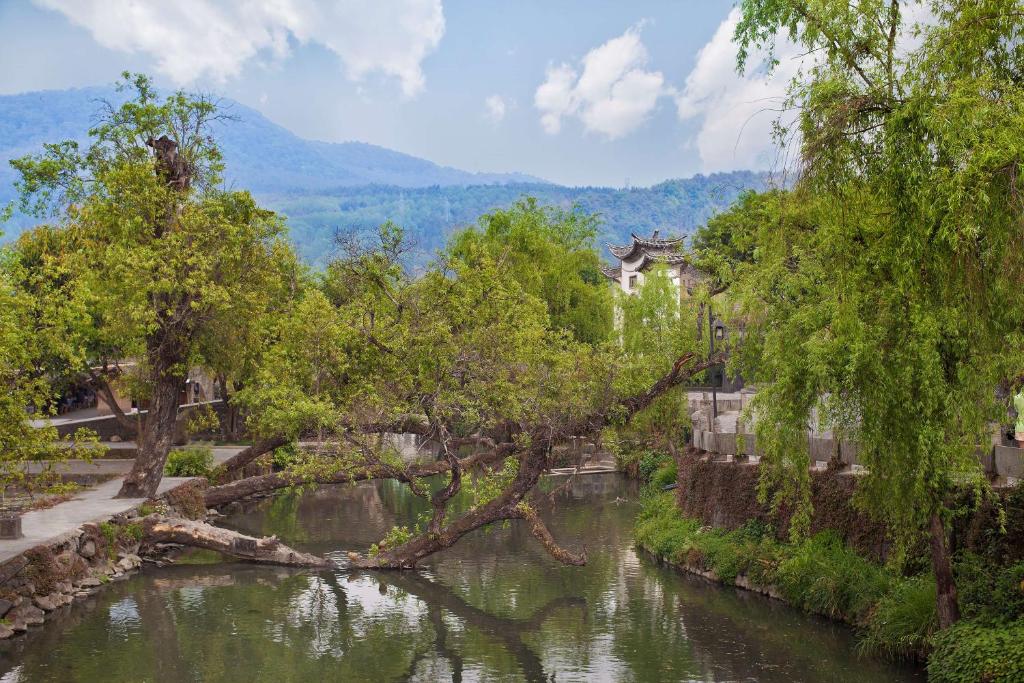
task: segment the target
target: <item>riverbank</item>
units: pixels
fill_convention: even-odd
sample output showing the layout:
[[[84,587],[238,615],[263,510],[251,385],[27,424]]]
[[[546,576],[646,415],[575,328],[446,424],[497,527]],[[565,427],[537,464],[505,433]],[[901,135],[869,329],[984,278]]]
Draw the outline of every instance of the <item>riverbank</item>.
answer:
[[[773,529],[755,520],[735,530],[716,529],[681,514],[671,493],[647,493],[636,521],[635,533],[637,545],[667,564],[710,580],[768,595],[808,612],[848,623],[857,629],[861,651],[928,662],[929,679],[943,683],[1024,680],[1024,564],[986,568],[978,556],[966,553],[958,558],[957,575],[965,620],[953,629],[938,634],[936,628],[934,579],[930,575],[902,576],[855,553],[835,532],[823,531],[798,544],[778,542]]]

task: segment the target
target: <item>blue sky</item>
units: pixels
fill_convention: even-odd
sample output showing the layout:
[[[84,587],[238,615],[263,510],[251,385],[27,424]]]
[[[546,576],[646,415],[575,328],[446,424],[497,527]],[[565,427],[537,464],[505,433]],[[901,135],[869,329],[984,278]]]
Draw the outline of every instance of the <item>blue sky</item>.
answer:
[[[770,77],[756,69],[742,77],[733,72],[734,50],[729,39],[735,17],[730,0],[659,1],[540,0],[176,0],[0,0],[0,94],[110,83],[125,69],[151,72],[161,85],[213,91],[241,101],[303,137],[333,141],[360,140],[472,171],[523,171],[563,184],[648,185],[669,178],[738,168],[769,169],[775,157],[769,135],[773,106],[783,94],[787,68]]]

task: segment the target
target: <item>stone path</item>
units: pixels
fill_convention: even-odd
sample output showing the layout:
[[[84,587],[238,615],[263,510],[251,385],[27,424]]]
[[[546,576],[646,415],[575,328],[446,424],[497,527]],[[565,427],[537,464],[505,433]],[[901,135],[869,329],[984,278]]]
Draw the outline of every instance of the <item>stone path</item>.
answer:
[[[122,483],[120,478],[77,493],[75,498],[46,509],[27,512],[22,517],[23,538],[12,540],[0,540],[0,564],[41,543],[56,543],[64,536],[69,536],[84,523],[104,521],[114,515],[131,510],[142,503],[146,499],[118,499],[114,498]],[[158,489],[158,495],[187,482],[190,478],[164,477]]]

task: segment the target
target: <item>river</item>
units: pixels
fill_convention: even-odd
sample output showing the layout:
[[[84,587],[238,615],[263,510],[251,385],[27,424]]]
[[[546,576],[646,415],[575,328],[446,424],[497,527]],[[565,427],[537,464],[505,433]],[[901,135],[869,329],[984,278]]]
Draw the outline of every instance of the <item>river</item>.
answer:
[[[278,681],[796,681],[829,683],[924,680],[920,671],[857,655],[854,636],[844,626],[802,614],[776,601],[685,575],[638,555],[632,543],[632,521],[637,509],[637,485],[613,474],[580,476],[557,497],[553,510],[541,508],[556,538],[572,549],[584,544],[590,559],[584,568],[564,567],[551,560],[520,524],[478,532],[430,561],[421,572],[308,572],[223,562],[152,569],[103,590],[27,636],[0,643],[0,682]],[[300,549],[344,558],[345,550],[364,550],[395,523],[410,524],[425,507],[394,481],[283,494],[254,504],[224,520],[226,525],[252,533],[276,535]]]

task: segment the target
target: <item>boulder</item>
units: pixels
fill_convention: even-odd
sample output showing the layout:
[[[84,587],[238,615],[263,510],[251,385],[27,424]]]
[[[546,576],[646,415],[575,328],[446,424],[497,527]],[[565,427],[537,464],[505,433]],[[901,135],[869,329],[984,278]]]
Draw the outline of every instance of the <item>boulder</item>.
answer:
[[[0,599],[0,618],[2,618],[15,606],[13,602],[5,599]]]
[[[88,576],[79,581],[79,587],[89,588],[98,587],[103,583],[97,578],[93,576]]]
[[[134,564],[130,557],[127,556],[118,561],[116,566],[123,572],[128,571],[134,568]]]
[[[7,639],[13,636],[15,633],[14,629],[4,624],[0,624],[0,639]]]
[[[82,542],[78,552],[84,558],[90,559],[96,555],[96,544],[94,540],[89,537]]]
[[[33,596],[33,602],[36,607],[43,611],[48,612],[55,610],[59,605],[59,604],[54,598],[53,594],[49,595],[43,596]]]
[[[28,626],[36,625],[40,625],[44,623],[44,611],[33,604],[25,603],[13,609],[9,614],[9,618],[16,624],[21,622]]]

